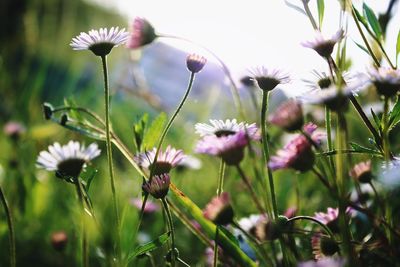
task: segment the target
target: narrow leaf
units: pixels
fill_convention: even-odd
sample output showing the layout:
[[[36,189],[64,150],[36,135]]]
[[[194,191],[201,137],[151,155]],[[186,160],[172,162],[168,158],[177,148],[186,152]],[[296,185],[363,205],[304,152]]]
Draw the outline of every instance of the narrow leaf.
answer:
[[[369,55],[370,55],[369,51],[362,45],[358,43],[353,40],[354,43],[362,50]]]
[[[169,239],[170,233],[171,232],[168,232],[161,235],[157,238],[143,245],[136,247],[134,251],[128,256],[128,262],[129,262],[135,258],[144,254],[152,251],[160,247]]]
[[[238,240],[232,233],[222,226],[218,226],[219,230],[225,234],[232,242],[239,246],[239,242]]]
[[[397,67],[398,57],[398,56],[400,52],[400,29],[397,37],[396,52],[396,65]]]
[[[381,131],[381,122],[380,118],[376,115],[372,108],[371,109],[371,113],[373,117],[375,124],[375,125],[378,129],[380,133]]]
[[[94,178],[98,172],[98,170],[92,166],[88,165],[80,175],[82,179],[86,182],[86,187],[85,187],[87,192],[89,191],[90,187],[91,184]]]
[[[394,106],[389,115],[389,127],[390,129],[394,127],[398,122],[399,124],[400,118],[400,100],[398,97],[397,100]]]
[[[307,15],[305,11],[300,7],[291,3],[287,0],[284,0],[285,4],[289,7],[293,9],[306,16]]]
[[[380,40],[382,39],[382,30],[378,20],[375,14],[371,8],[365,3],[363,5],[363,9],[364,15],[367,19],[369,24],[371,27],[377,38]]]
[[[144,133],[147,126],[148,120],[149,118],[148,113],[146,113],[139,119],[140,120],[133,125],[134,143],[136,147],[137,151],[141,151],[143,139],[144,137]]]
[[[353,8],[355,12],[357,18],[359,22],[361,22],[367,29],[368,27],[368,23],[366,19],[365,20],[365,16],[364,18],[357,9],[353,6]]]
[[[149,149],[153,147],[154,147],[160,136],[167,118],[166,114],[164,113],[160,113],[158,117],[156,117],[146,132],[143,141],[142,148],[145,149]]]
[[[374,155],[381,155],[381,153],[379,151],[365,147],[355,143],[351,142],[350,141],[350,145],[354,151],[354,152],[363,153]]]
[[[324,11],[325,7],[324,0],[318,0],[317,3],[318,10],[319,24],[319,28],[321,31],[324,15]]]

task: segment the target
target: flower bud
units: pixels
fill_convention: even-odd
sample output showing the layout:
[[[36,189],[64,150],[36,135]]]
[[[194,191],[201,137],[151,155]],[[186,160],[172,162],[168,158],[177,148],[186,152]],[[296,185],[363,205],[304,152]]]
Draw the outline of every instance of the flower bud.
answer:
[[[166,173],[159,175],[155,175],[151,177],[149,181],[144,182],[142,186],[143,190],[151,195],[156,199],[160,199],[164,198],[167,194],[169,190],[170,182],[170,176]]]
[[[208,60],[204,57],[199,55],[193,54],[191,54],[187,56],[186,62],[188,70],[193,73],[197,73],[201,71],[205,65],[207,61]]]

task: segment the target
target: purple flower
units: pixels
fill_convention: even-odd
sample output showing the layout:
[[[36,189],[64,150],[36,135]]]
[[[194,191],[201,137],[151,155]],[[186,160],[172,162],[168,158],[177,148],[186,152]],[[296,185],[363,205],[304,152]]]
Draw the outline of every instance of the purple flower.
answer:
[[[217,196],[212,199],[206,206],[203,212],[204,217],[218,225],[225,225],[231,223],[233,219],[234,213],[232,207],[230,203],[230,198],[229,193],[225,192],[224,192],[219,196]]]
[[[207,61],[208,60],[204,57],[196,54],[191,54],[187,56],[186,60],[186,64],[189,71],[193,73],[197,73],[201,71],[205,65]]]
[[[149,214],[159,210],[160,209],[159,205],[158,205],[149,199],[147,199],[145,208],[144,209],[144,213],[148,213]],[[130,204],[131,204],[139,210],[141,210],[143,203],[142,198],[133,198],[130,200]]]
[[[149,44],[154,41],[157,37],[157,36],[153,27],[146,19],[138,17],[136,17],[133,22],[131,28],[131,34],[127,42],[127,47],[131,49],[136,49],[148,44]]]
[[[3,131],[5,134],[6,135],[15,140],[19,138],[20,136],[26,132],[26,129],[24,125],[18,122],[12,121],[10,121],[4,125]]]
[[[369,69],[368,73],[370,77],[370,81],[374,84],[379,94],[385,96],[390,97],[395,95],[400,89],[400,70],[394,70],[390,68],[385,67],[381,67],[377,69]]]
[[[186,156],[184,155],[182,150],[178,150],[169,146],[168,146],[165,151],[160,150],[157,157],[157,161],[155,163],[154,170],[153,170],[154,174],[158,174],[169,173],[171,169],[177,166]],[[152,170],[152,165],[154,161],[157,148],[153,148],[153,150],[141,153],[134,157],[134,161],[142,168],[149,170]]]
[[[321,212],[317,212],[315,213],[314,218],[326,225],[330,228],[332,232],[337,233],[339,232],[339,220],[338,222],[339,214],[339,210],[337,207],[336,209],[328,207],[327,212],[328,213]],[[349,206],[346,210],[346,214],[348,215],[352,215],[353,211]]]
[[[312,236],[311,240],[311,244],[314,256],[316,260],[320,260],[328,256],[332,256],[336,253],[339,252],[339,247],[335,240],[332,239],[328,237],[324,236],[319,232],[317,232]]]
[[[100,56],[104,56],[110,53],[113,47],[119,46],[127,41],[129,34],[125,29],[121,29],[120,31],[118,27],[113,27],[109,30],[106,28],[101,28],[98,30],[91,30],[87,33],[81,32],[79,36],[74,37],[69,45],[75,50],[91,50],[95,55]]]
[[[210,124],[202,123],[197,123],[195,126],[196,133],[203,137],[206,136],[215,136],[219,137],[231,135],[241,132],[246,133],[250,139],[255,140],[260,140],[261,138],[260,132],[258,128],[255,123],[250,124],[243,122],[238,123],[236,119],[228,119],[224,121],[222,120],[210,120]]]
[[[369,160],[365,162],[361,162],[357,164],[351,169],[349,173],[351,177],[355,179],[361,183],[370,183],[373,175],[372,176],[371,165],[371,161]]]
[[[144,182],[142,186],[143,190],[151,195],[156,199],[160,199],[164,198],[167,194],[169,190],[170,182],[170,177],[167,173],[159,175],[155,175],[148,180],[148,181]]]
[[[253,79],[256,81],[259,88],[266,91],[270,91],[274,89],[277,85],[287,83],[290,81],[289,76],[285,74],[283,74],[281,70],[275,69],[270,70],[263,66],[255,69],[252,72]]]
[[[240,163],[244,156],[244,149],[248,143],[248,139],[245,133],[241,131],[232,135],[223,136],[219,137],[211,135],[212,136],[206,136],[197,143],[195,150],[198,154],[199,153],[207,154],[220,157],[229,165],[236,165]]]
[[[344,267],[346,262],[345,260],[338,258],[340,259],[330,258],[325,258],[319,261],[311,261],[303,262],[298,264],[298,267]]]
[[[298,134],[282,149],[277,151],[276,156],[272,156],[268,164],[271,169],[275,170],[287,168],[292,168],[299,171],[303,172],[307,171],[312,168],[315,160],[315,156],[312,150],[312,145],[309,141],[304,135]],[[314,131],[318,128],[314,123],[309,123],[303,126],[304,133],[307,133],[316,144],[320,144],[321,141],[324,135]]]
[[[282,104],[269,116],[268,120],[270,123],[290,132],[293,131],[300,130],[304,123],[302,107],[300,102],[295,100],[288,100]]]
[[[336,43],[341,40],[344,36],[344,31],[340,29],[337,33],[330,38],[328,39],[323,36],[319,31],[316,32],[316,36],[315,40],[311,41],[307,41],[302,43],[303,46],[314,50],[321,56],[325,58],[329,58],[331,55],[333,51],[333,49]]]

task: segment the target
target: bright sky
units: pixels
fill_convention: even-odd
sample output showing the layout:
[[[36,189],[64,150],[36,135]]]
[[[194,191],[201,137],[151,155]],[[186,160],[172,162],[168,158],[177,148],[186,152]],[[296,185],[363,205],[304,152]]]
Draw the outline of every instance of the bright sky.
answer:
[[[307,17],[287,6],[283,0],[248,0],[244,1],[214,0],[191,1],[185,0],[92,0],[115,7],[131,21],[135,16],[145,17],[152,23],[158,32],[185,37],[206,46],[217,54],[224,60],[234,73],[247,74],[246,69],[260,65],[282,68],[292,75],[302,77],[310,77],[310,70],[328,71],[327,65],[315,52],[300,45],[301,41],[312,40],[314,35],[311,25]],[[325,17],[322,32],[327,36],[331,36],[338,30],[339,20],[339,1],[325,0]],[[366,54],[354,45],[352,38],[360,42],[360,38],[354,27],[354,22],[349,20],[349,52],[354,64],[354,68],[363,71],[369,59]],[[395,42],[400,24],[400,14],[398,5],[393,12],[397,14],[389,26],[387,48],[388,53],[394,61]],[[384,12],[389,0],[381,1],[371,0],[366,2],[377,12]],[[190,52],[202,52],[194,47],[181,42],[168,42]],[[311,0],[310,3],[312,11],[317,20],[316,0]],[[290,0],[291,3],[301,5],[301,0]],[[354,0],[355,5],[363,4],[358,0]]]

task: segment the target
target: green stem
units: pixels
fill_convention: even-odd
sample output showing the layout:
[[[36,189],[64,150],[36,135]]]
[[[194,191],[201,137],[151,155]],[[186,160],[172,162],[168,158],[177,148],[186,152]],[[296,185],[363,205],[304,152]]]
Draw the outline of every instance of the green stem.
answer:
[[[112,161],[112,148],[110,124],[110,108],[109,99],[110,101],[108,75],[107,60],[106,56],[101,56],[103,70],[104,80],[104,95],[105,109],[106,143],[108,162],[109,171],[113,205],[114,210],[114,214],[116,222],[116,248],[117,258],[120,259],[120,252],[121,254],[120,247],[120,220],[117,202],[116,190],[115,188],[114,173]]]
[[[190,76],[189,82],[186,91],[177,108],[172,116],[168,122],[167,125],[163,131],[159,140],[155,155],[154,160],[151,166],[152,166],[150,172],[150,178],[153,176],[155,165],[154,163],[157,161],[158,155],[165,137],[169,130],[173,122],[180,111],[186,100],[191,90],[194,81],[195,75],[196,74],[192,72]]]
[[[214,243],[214,247],[213,262],[213,267],[217,267],[218,259],[218,241],[217,243],[219,231],[219,226],[217,225],[215,233]]]
[[[262,104],[261,109],[261,123],[262,137],[264,161],[265,161],[267,168],[268,177],[271,196],[272,206],[273,207],[272,218],[277,218],[278,214],[277,205],[276,201],[274,185],[273,176],[272,172],[268,164],[269,160],[269,154],[268,135],[266,125],[266,113],[268,109],[268,102],[269,92],[263,90]]]
[[[256,205],[258,210],[259,210],[260,214],[264,214],[265,213],[264,209],[259,201],[259,200],[249,180],[248,179],[240,166],[241,165],[236,165],[237,170],[239,174],[249,191],[253,201]]]
[[[314,29],[315,30],[319,30],[319,29],[315,20],[310,10],[308,5],[308,1],[306,1],[302,0],[305,12],[306,12],[307,16],[309,19]]]
[[[219,171],[218,179],[217,196],[220,196],[223,191],[224,174],[225,172],[225,163],[223,159],[221,159]]]
[[[333,147],[332,138],[332,134],[331,125],[332,127],[331,120],[331,112],[329,108],[325,106],[325,121],[327,136],[327,145],[328,151],[332,151],[334,149]],[[329,157],[329,163],[331,167],[332,171],[334,168],[334,163],[332,157]]]
[[[287,223],[293,222],[297,220],[307,220],[313,222],[317,224],[324,229],[329,236],[333,239],[334,239],[334,235],[331,230],[330,230],[328,226],[327,226],[323,223],[313,217],[309,216],[295,216],[297,217],[293,217],[288,220]]]
[[[385,97],[384,100],[384,106],[382,124],[383,146],[384,154],[384,158],[387,163],[390,161],[391,157],[389,139],[389,102],[390,98],[389,97]]]
[[[84,267],[88,267],[89,265],[88,250],[88,245],[86,229],[85,216],[85,208],[83,192],[80,183],[79,178],[75,178],[75,184],[78,197],[81,211],[81,218],[80,216],[82,223],[82,266]]]
[[[4,194],[4,192],[0,184],[0,196],[1,200],[7,219],[8,228],[9,232],[9,240],[10,260],[10,265],[11,267],[15,267],[16,265],[16,252],[15,239],[14,226],[11,212],[9,208],[8,203]]]
[[[174,267],[175,265],[176,260],[175,247],[175,235],[173,222],[172,217],[167,201],[166,201],[164,197],[162,200],[161,198],[161,200],[167,216],[167,220],[168,222],[169,228],[171,235],[171,267]]]

